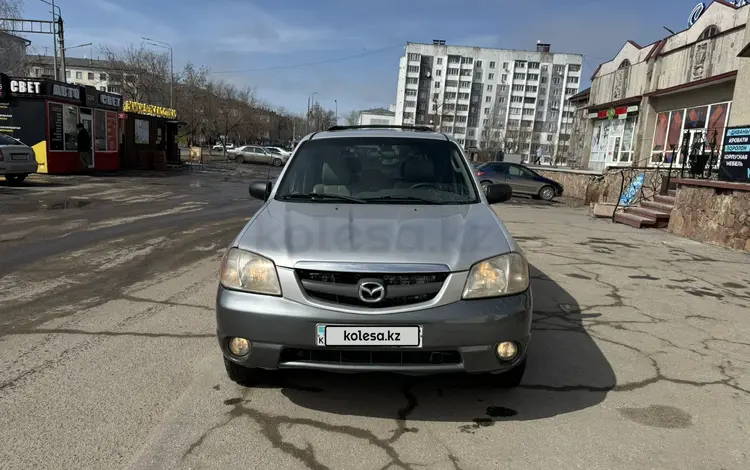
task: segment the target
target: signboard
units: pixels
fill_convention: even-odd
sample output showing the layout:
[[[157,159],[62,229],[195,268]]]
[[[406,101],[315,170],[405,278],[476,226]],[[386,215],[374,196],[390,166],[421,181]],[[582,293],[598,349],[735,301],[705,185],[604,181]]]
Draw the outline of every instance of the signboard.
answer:
[[[49,132],[48,131],[49,139],[49,149],[60,151],[64,150],[64,136],[63,113],[63,105],[56,103],[49,103],[49,114],[48,118]]]
[[[731,127],[727,127],[723,143],[722,156],[719,171],[719,179],[724,181],[739,182],[750,182],[750,126],[735,126]]]
[[[15,79],[11,80],[10,79],[9,88],[10,93],[15,94],[25,94],[38,95],[42,94],[42,82],[33,80],[20,80]]]
[[[134,119],[135,135],[135,144],[149,144],[149,121],[138,119]]]
[[[66,85],[61,83],[53,82],[48,82],[48,93],[49,95],[73,101],[81,102],[81,88],[77,86],[73,85]]]
[[[124,111],[140,114],[147,115],[169,119],[176,119],[177,115],[176,110],[159,106],[130,101],[125,101],[124,106]]]
[[[9,79],[7,75],[0,73],[0,99],[5,98],[5,97],[7,93],[7,88],[9,83]]]
[[[634,202],[643,184],[645,176],[642,172],[633,180],[626,191],[622,195],[620,201],[620,205],[624,206],[628,206]]]
[[[122,98],[116,95],[99,92],[99,104],[104,107],[115,108],[119,110],[122,109]]]

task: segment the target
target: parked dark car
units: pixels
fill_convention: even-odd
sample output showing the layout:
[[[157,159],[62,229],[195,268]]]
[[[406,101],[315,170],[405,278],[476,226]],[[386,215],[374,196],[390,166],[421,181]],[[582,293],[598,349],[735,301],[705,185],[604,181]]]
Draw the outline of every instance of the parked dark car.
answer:
[[[555,181],[540,175],[533,170],[523,165],[519,164],[504,162],[488,162],[476,168],[476,175],[482,186],[486,187],[492,184],[499,183],[506,183],[511,186],[514,194],[520,193],[528,195],[548,201],[558,197],[562,196],[564,189],[562,185]]]

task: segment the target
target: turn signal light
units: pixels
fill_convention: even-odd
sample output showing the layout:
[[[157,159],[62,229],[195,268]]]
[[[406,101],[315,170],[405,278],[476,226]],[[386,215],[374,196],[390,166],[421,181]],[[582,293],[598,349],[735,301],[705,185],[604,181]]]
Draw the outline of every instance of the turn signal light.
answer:
[[[477,171],[476,175],[478,176],[482,176],[486,173],[482,171]]]

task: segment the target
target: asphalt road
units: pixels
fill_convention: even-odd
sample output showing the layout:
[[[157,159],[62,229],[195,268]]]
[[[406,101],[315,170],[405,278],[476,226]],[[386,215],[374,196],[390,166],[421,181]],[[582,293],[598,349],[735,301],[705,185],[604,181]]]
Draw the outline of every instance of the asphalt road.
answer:
[[[684,468],[750,468],[750,286],[749,256],[684,240],[656,230],[638,230],[589,218],[581,208],[518,199],[497,208],[534,266],[535,320],[529,367],[521,388],[509,392],[459,377],[338,376],[314,372],[273,375],[265,386],[245,390],[226,379],[215,336],[213,307],[220,254],[259,205],[247,196],[247,180],[264,173],[262,168],[228,166],[226,170],[167,176],[39,178],[20,189],[0,183],[0,468],[238,468],[311,469]]]

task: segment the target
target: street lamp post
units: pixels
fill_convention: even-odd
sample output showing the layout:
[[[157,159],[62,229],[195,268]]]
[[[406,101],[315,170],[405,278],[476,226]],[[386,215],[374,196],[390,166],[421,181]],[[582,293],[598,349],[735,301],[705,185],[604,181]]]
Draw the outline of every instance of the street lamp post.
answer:
[[[173,55],[173,50],[172,46],[168,43],[160,41],[145,37],[142,37],[143,40],[148,41],[147,43],[154,46],[158,47],[162,47],[168,49],[170,53],[170,108],[174,108],[174,99],[173,92],[174,78]]]
[[[307,130],[308,135],[310,132],[310,113],[313,100],[315,96],[318,92],[316,90],[310,97],[308,97],[306,122]]]
[[[334,100],[335,106],[335,125],[338,125],[338,107],[337,100]]]

